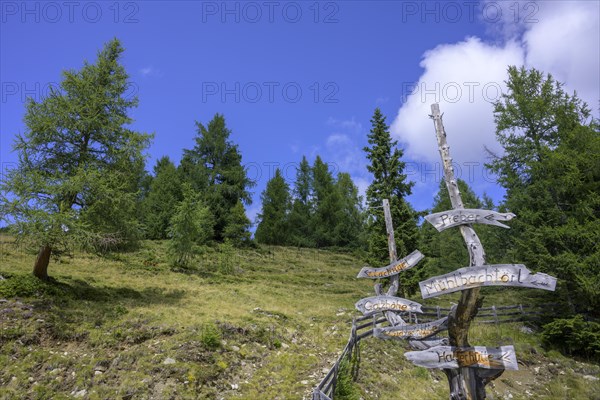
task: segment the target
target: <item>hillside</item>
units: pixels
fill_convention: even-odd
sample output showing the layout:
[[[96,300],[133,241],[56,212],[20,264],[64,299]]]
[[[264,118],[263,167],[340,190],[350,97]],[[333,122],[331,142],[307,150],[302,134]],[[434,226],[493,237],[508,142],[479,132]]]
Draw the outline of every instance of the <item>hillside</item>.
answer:
[[[204,399],[307,399],[312,389],[325,374],[347,341],[355,303],[360,298],[372,295],[372,282],[354,278],[363,263],[351,255],[319,250],[278,247],[238,250],[228,247],[207,250],[195,270],[173,272],[166,262],[164,242],[144,242],[138,251],[101,256],[78,252],[51,263],[49,273],[56,280],[46,285],[29,276],[34,256],[16,247],[10,238],[3,236],[0,254],[0,318],[0,399]],[[589,399],[600,398],[599,366],[567,358],[555,351],[543,349],[535,332],[522,329],[523,324],[508,324],[497,327],[474,324],[472,341],[488,345],[515,344],[521,370],[506,372],[489,390],[490,398]],[[362,360],[360,374],[354,390],[366,399],[444,399],[447,395],[447,384],[442,372],[413,367],[403,356],[405,345],[368,339],[361,343]],[[492,290],[485,304],[514,304],[525,292],[502,293]],[[452,297],[438,299],[438,304],[448,305]]]

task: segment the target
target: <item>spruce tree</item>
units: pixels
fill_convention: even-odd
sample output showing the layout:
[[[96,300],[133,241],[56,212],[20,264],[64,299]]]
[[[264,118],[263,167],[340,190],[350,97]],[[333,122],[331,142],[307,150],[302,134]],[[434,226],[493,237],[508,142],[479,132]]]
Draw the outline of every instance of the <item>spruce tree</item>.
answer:
[[[312,168],[313,192],[314,193],[313,204],[312,230],[317,247],[325,247],[335,245],[335,228],[339,222],[339,213],[342,207],[341,194],[336,188],[334,180],[327,164],[323,162],[319,155],[317,156]]]
[[[247,176],[242,163],[242,157],[237,145],[229,140],[231,132],[226,126],[225,118],[217,113],[207,126],[197,122],[197,134],[195,138],[196,143],[193,149],[184,151],[184,162],[181,169],[183,177],[203,194],[205,200],[215,218],[214,234],[216,241],[224,241],[226,233],[229,239],[244,240],[250,233],[239,228],[250,226],[249,221],[243,219],[240,210],[240,206],[252,204],[249,189],[255,185]],[[241,236],[237,239],[230,236],[235,232],[239,232]],[[229,223],[237,224],[228,228]],[[233,212],[237,218],[231,217]]]
[[[257,241],[261,243],[275,245],[282,245],[286,244],[290,241],[289,234],[289,227],[290,199],[289,186],[285,181],[279,169],[276,169],[275,176],[268,181],[265,191],[261,194],[262,210],[259,216],[260,222],[257,227],[255,236]]]
[[[144,223],[146,231],[146,237],[150,239],[166,239],[171,218],[175,212],[175,207],[182,198],[182,191],[178,173],[175,166],[168,157],[161,157],[157,162],[154,168],[154,177],[151,181],[150,188],[143,205],[145,211],[144,216]]]
[[[139,198],[139,186],[144,170],[143,151],[148,147],[151,136],[127,128],[133,122],[129,115],[129,110],[137,105],[137,98],[127,97],[128,76],[120,61],[124,50],[117,38],[107,42],[99,53],[94,64],[85,63],[79,71],[69,70],[64,72],[60,87],[39,101],[29,98],[26,106],[25,133],[17,136],[14,147],[19,159],[17,168],[7,173],[1,183],[0,215],[13,224],[19,237],[28,240],[39,249],[33,272],[38,278],[47,279],[50,256],[60,254],[61,250],[76,243],[106,248],[125,244],[138,238],[141,232],[136,209]]]
[[[336,190],[340,193],[341,206],[338,212],[338,223],[334,229],[335,246],[337,246],[355,249],[362,247],[360,242],[364,223],[364,216],[362,208],[362,200],[358,193],[358,189],[355,185],[348,173],[339,173],[336,182]]]
[[[297,170],[293,193],[293,197],[292,206],[289,218],[290,239],[288,244],[297,246],[312,247],[316,244],[312,228],[312,221],[313,215],[312,208],[313,180],[311,166],[304,155]]]
[[[226,220],[225,228],[223,232],[223,238],[224,242],[239,246],[248,246],[251,242],[251,235],[249,230],[252,225],[245,212],[245,208],[241,200],[238,200],[236,204],[232,207],[227,215]]]
[[[368,253],[367,262],[374,266],[379,267],[389,263],[388,252],[387,236],[382,206],[383,199],[389,199],[398,257],[403,257],[416,249],[418,242],[418,232],[415,212],[405,198],[411,194],[412,182],[407,181],[407,177],[404,173],[405,164],[402,160],[403,151],[397,147],[397,141],[392,140],[385,118],[378,107],[371,120],[372,127],[368,136],[368,142],[370,146],[363,148],[369,161],[368,170],[373,176],[373,180],[367,189],[368,239]],[[400,277],[401,283],[401,288],[406,294],[414,291],[416,287],[413,277],[414,273],[409,270]]]

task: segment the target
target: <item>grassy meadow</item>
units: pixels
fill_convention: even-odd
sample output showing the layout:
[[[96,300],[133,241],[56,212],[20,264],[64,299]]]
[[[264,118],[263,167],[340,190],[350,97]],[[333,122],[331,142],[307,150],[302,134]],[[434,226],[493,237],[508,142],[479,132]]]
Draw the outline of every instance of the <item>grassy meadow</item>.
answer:
[[[321,250],[272,247],[237,249],[226,246],[205,249],[192,270],[176,271],[167,264],[165,242],[143,242],[139,250],[102,256],[76,251],[50,263],[49,274],[55,279],[49,283],[39,282],[29,274],[36,255],[16,246],[11,237],[1,236],[0,243],[0,317],[0,399],[308,399],[313,388],[326,373],[348,340],[356,300],[373,295],[373,281],[355,279],[362,262],[352,255]],[[474,324],[470,342],[487,346],[515,344],[520,371],[507,371],[487,388],[490,399],[600,399],[599,366],[580,360],[570,359],[553,350],[541,348],[537,333],[523,333],[521,324],[492,325]],[[368,338],[361,343],[361,366],[359,378],[346,398],[383,399],[447,399],[447,383],[443,373],[413,366],[404,358],[405,344]],[[514,304],[528,292],[491,290],[485,305]],[[445,296],[423,304],[449,305],[455,296]]]

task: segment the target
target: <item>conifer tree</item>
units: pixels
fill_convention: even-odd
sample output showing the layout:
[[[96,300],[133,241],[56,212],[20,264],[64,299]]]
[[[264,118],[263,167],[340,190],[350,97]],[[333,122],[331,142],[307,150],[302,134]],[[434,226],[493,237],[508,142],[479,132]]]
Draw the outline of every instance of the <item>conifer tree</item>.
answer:
[[[260,222],[257,227],[255,236],[257,241],[264,244],[283,245],[289,241],[289,227],[290,199],[289,186],[283,177],[278,167],[275,172],[275,176],[268,181],[265,191],[261,194],[262,210],[259,216]]]
[[[511,226],[509,241],[505,246],[508,258],[526,265],[532,270],[546,272],[559,278],[557,292],[562,299],[567,300],[580,312],[598,313],[600,302],[600,218],[600,135],[598,123],[591,116],[589,109],[577,96],[565,93],[562,84],[534,69],[510,67],[508,71],[507,91],[494,106],[497,139],[504,149],[503,156],[495,155],[488,166],[498,175],[498,181],[507,189],[503,207],[517,215]]]
[[[238,246],[246,246],[250,244],[251,236],[249,230],[252,224],[248,218],[241,200],[239,200],[230,210],[226,218],[226,224],[223,233],[223,238],[225,242]]]
[[[373,180],[367,190],[368,236],[368,261],[371,265],[379,267],[389,262],[386,230],[382,206],[383,199],[389,199],[392,218],[394,226],[396,244],[398,257],[403,257],[416,249],[418,242],[418,232],[415,212],[405,198],[411,194],[412,182],[407,181],[407,177],[404,173],[405,164],[402,160],[403,152],[397,146],[397,141],[392,140],[385,118],[378,107],[371,120],[372,127],[368,136],[368,142],[370,146],[363,148],[369,161],[368,170],[373,176]],[[414,273],[409,270],[400,277],[402,291],[411,292],[416,288],[413,277]]]
[[[170,239],[168,246],[168,253],[173,264],[180,267],[188,267],[193,258],[196,253],[197,246],[205,244],[212,238],[213,230],[214,220],[209,208],[202,202],[201,196],[192,189],[190,184],[184,183],[182,188],[183,194],[183,200],[176,205],[173,215],[170,220],[170,225],[168,231]]]
[[[154,177],[151,181],[149,191],[144,201],[144,223],[146,231],[146,237],[150,239],[166,239],[171,218],[174,213],[176,205],[182,200],[182,194],[181,183],[175,166],[167,156],[158,159],[154,169]]]
[[[242,163],[242,157],[237,145],[229,140],[231,132],[227,127],[223,116],[217,113],[207,126],[197,122],[197,134],[195,138],[196,145],[190,150],[184,150],[184,160],[181,171],[195,189],[200,190],[215,219],[214,236],[217,241],[223,241],[226,235],[231,240],[245,240],[250,234],[241,228],[250,226],[248,219],[242,217],[244,205],[252,204],[249,189],[255,185],[247,176]],[[238,239],[231,237],[236,231],[241,235]],[[231,223],[236,226],[227,227]]]
[[[362,247],[360,242],[364,223],[364,217],[362,207],[362,200],[359,195],[358,190],[348,173],[339,173],[336,183],[336,189],[340,194],[341,206],[338,212],[338,223],[334,229],[335,245],[354,249]]]
[[[26,106],[25,133],[18,135],[14,147],[19,159],[18,166],[6,174],[1,184],[0,215],[13,223],[20,238],[27,238],[39,250],[32,274],[41,279],[47,279],[50,256],[60,254],[61,250],[76,243],[104,247],[124,244],[136,240],[142,231],[136,218],[139,186],[144,169],[143,152],[148,146],[152,136],[127,129],[132,121],[128,111],[137,105],[137,98],[127,98],[128,76],[120,62],[124,49],[116,38],[105,44],[93,64],[85,63],[79,71],[69,70],[64,72],[60,87],[39,101],[29,98]]]
[[[313,192],[314,193],[313,206],[312,231],[314,235],[315,243],[317,247],[323,247],[330,246],[335,244],[335,228],[339,222],[339,213],[342,207],[341,196],[340,192],[336,189],[334,180],[327,164],[323,162],[319,155],[317,156],[312,168]]]
[[[292,206],[289,218],[290,237],[289,244],[298,246],[311,247],[315,246],[315,240],[312,228],[313,207],[312,204],[313,182],[311,166],[304,155],[297,170],[293,193],[293,197]]]

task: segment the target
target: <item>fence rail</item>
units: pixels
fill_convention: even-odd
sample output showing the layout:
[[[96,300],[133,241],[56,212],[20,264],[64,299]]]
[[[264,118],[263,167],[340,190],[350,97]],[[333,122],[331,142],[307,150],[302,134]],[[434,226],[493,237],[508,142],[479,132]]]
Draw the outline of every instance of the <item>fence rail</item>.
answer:
[[[312,400],[332,400],[334,395],[338,376],[342,362],[346,359],[351,362],[351,376],[356,380],[358,376],[358,369],[360,361],[360,341],[372,335],[375,327],[389,326],[388,322],[381,312],[370,315],[353,318],[349,340],[332,367],[313,391]],[[486,324],[495,323],[521,322],[544,314],[551,314],[558,303],[548,303],[540,305],[521,305],[480,307],[476,318],[477,322]],[[407,319],[407,323],[419,323],[432,321],[450,313],[450,308],[438,307],[422,307],[422,313],[401,313],[402,317]],[[493,319],[482,319],[493,316]]]

